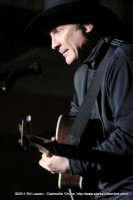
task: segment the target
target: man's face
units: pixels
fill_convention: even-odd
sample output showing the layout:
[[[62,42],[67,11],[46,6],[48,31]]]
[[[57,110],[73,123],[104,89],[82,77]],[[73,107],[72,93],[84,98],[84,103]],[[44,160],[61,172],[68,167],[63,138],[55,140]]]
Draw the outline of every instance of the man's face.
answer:
[[[67,24],[69,25],[62,25],[55,28],[51,31],[50,30],[51,41],[52,39],[52,43],[51,45],[52,49],[57,49],[62,55],[65,59],[67,64],[69,65],[73,63],[74,61],[79,60],[83,50],[83,47],[86,43],[86,34],[84,34],[82,30],[76,28],[76,25],[72,24]]]

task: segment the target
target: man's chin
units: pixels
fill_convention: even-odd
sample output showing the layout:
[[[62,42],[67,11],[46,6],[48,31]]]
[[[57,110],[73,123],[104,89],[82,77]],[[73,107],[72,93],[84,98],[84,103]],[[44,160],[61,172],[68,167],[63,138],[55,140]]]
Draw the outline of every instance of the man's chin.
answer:
[[[71,65],[73,62],[72,61],[68,61],[67,59],[65,60],[67,65]]]
[[[71,64],[75,63],[76,59],[66,58],[65,60],[68,65],[73,65]]]
[[[72,60],[68,59],[70,60],[65,59],[67,65],[75,65],[73,66],[77,65],[81,65],[81,60],[79,59],[72,59],[74,60],[70,59]]]

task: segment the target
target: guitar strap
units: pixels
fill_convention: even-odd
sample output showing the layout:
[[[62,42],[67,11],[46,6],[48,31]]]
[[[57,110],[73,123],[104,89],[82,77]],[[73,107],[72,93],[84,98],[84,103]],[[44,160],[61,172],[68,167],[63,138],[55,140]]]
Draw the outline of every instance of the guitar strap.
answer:
[[[109,58],[110,58],[117,46],[121,45],[122,41],[117,40],[113,40],[108,49],[104,57],[101,61],[100,63],[97,71],[87,92],[84,100],[82,104],[78,114],[72,127],[69,135],[68,136],[66,143],[72,145],[78,146],[80,142],[80,138],[81,138],[84,132],[86,127],[94,104],[101,86],[102,82],[106,72],[106,67],[107,67],[110,60]]]

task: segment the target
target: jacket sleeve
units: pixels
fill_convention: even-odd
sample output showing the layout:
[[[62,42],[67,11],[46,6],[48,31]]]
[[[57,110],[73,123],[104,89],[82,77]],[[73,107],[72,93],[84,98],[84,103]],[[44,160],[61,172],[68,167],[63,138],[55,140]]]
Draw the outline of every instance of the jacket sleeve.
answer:
[[[129,55],[125,55],[123,51],[129,50],[127,48],[123,49],[119,48],[116,52],[116,57],[112,65],[109,69],[107,73],[106,80],[105,79],[106,90],[107,104],[109,105],[109,109],[103,105],[106,110],[103,111],[103,119],[104,123],[111,123],[113,124],[113,128],[111,131],[107,126],[106,131],[107,132],[106,137],[107,139],[96,148],[99,150],[109,152],[121,155],[128,155],[133,154],[133,55],[127,54]],[[105,117],[106,115],[106,119],[105,121]],[[118,55],[120,54],[121,56]]]

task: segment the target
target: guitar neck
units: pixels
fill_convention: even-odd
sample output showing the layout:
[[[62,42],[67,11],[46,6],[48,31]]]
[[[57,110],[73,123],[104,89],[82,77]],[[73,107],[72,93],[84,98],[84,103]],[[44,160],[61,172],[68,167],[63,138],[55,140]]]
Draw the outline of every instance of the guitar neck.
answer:
[[[84,153],[83,152],[79,147],[74,146],[66,144],[59,143],[57,142],[53,142],[50,140],[40,137],[32,135],[27,135],[27,139],[26,137],[27,142],[26,143],[28,144],[29,148],[34,147],[39,150],[44,151],[49,151],[51,154],[64,157],[76,159],[86,159],[84,155],[86,154]]]
[[[65,143],[67,136],[70,130],[70,128],[73,122],[73,119],[71,118],[67,121],[65,117],[60,117],[59,119],[57,128],[56,133],[56,137],[57,141],[56,142],[37,136],[31,134],[32,132],[31,126],[31,122],[29,119],[28,121],[22,120],[22,124],[19,127],[19,128],[21,135],[21,147],[22,145],[27,152],[30,148],[34,147],[40,151],[48,152],[51,154],[64,157],[75,159],[84,160],[88,160],[92,159],[95,153],[95,152],[91,150],[86,152],[86,150],[82,147],[81,149],[79,146],[75,146],[71,145]],[[66,125],[66,120],[67,122],[67,126]]]

